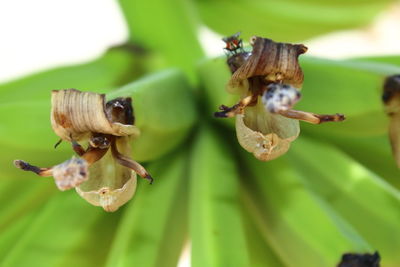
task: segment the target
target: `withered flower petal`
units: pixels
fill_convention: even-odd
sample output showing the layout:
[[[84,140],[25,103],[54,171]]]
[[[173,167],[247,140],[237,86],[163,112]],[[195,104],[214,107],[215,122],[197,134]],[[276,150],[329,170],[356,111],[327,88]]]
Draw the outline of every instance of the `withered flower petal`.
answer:
[[[133,125],[134,119],[130,98],[117,98],[106,103],[104,95],[71,89],[67,90],[52,91],[51,123],[56,134],[63,140],[70,141],[73,149],[80,157],[71,159],[50,168],[40,168],[20,160],[14,162],[15,166],[26,171],[31,171],[41,176],[53,176],[60,191],[75,187],[78,194],[92,204],[103,207],[105,211],[114,211],[124,204],[134,195],[136,188],[136,173],[147,179],[152,183],[153,179],[141,165],[130,158],[130,138],[139,135],[139,130]],[[88,148],[84,149],[77,141],[88,141]]]
[[[299,123],[297,120],[289,119],[277,114],[272,114],[266,110],[260,100],[256,106],[246,108],[244,114],[240,114],[236,115],[236,134],[239,142],[242,147],[249,152],[253,153],[256,158],[263,161],[268,161],[276,158],[286,153],[290,146],[290,143],[298,137],[300,131],[299,127]]]
[[[232,74],[227,86],[227,92],[240,95],[240,101],[231,107],[221,105],[219,112],[214,113],[215,117],[226,118],[236,116],[236,134],[239,142],[243,148],[252,153],[260,160],[267,161],[278,157],[288,150],[291,142],[295,140],[299,134],[299,119],[314,124],[332,121],[344,121],[344,114],[323,115],[291,109],[301,98],[300,90],[304,79],[304,75],[298,61],[299,55],[307,52],[307,47],[301,44],[278,43],[266,38],[252,37],[250,43],[253,47],[252,52],[238,51],[241,46],[235,46],[233,52],[229,54],[227,62]],[[235,40],[240,40],[237,34],[223,41]]]
[[[68,90],[56,90],[52,91],[52,98],[51,121],[52,127],[55,132],[61,139],[69,141],[75,140],[76,141],[89,138],[91,133],[97,133],[110,134],[116,136],[138,136],[140,133],[139,129],[135,126],[112,121],[107,116],[105,99],[105,95],[88,92],[83,92],[73,89]]]
[[[306,52],[307,51],[307,47],[301,44],[278,43],[270,39],[259,37],[252,37],[251,42],[253,49],[250,56],[248,58],[233,74],[227,86],[227,91],[234,94],[242,94],[249,90],[249,86],[248,79],[252,77],[261,76],[266,82],[271,83],[279,82],[284,84],[288,84],[296,88],[301,89],[304,78],[304,75],[298,62],[298,56]]]
[[[110,212],[114,211],[131,199],[135,192],[137,181],[137,176],[135,171],[119,164],[115,158],[114,158],[110,149],[109,148],[105,155],[99,160],[94,163],[89,167],[90,179],[75,188],[79,195],[95,206],[101,206],[105,210]],[[130,155],[129,137],[122,137],[117,139],[116,143],[119,151],[125,155]]]

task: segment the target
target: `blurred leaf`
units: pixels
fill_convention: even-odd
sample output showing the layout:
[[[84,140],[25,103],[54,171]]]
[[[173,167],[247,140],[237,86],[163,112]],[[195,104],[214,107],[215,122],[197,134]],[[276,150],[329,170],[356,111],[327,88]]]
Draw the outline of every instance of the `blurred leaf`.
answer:
[[[255,267],[263,267],[267,266],[280,267],[285,267],[285,266],[266,241],[260,234],[260,228],[256,224],[250,214],[247,206],[244,205],[242,212],[243,214],[242,218],[244,222],[246,233],[247,247],[250,259],[250,266]]]
[[[269,163],[257,161],[247,153],[246,158],[247,169],[243,171],[254,175],[254,180],[246,179],[247,191],[245,195],[246,206],[261,229],[261,233],[282,260],[286,266],[334,266],[343,252],[354,251],[358,252],[371,251],[370,245],[344,220],[316,195],[309,191],[303,184],[299,176],[284,156]],[[248,174],[247,178],[252,177]]]
[[[50,99],[51,90],[65,89],[74,88],[83,91],[93,91],[103,93],[121,85],[136,78],[141,75],[139,59],[130,52],[125,50],[115,48],[109,51],[101,57],[91,62],[78,65],[58,68],[35,74],[13,81],[0,85],[0,104],[21,101],[33,102],[31,101]]]
[[[386,183],[363,166],[353,161],[344,154],[333,147],[311,139],[301,138],[293,146],[289,154],[291,159],[292,164],[304,178],[304,183],[324,199],[355,227],[370,244],[379,252],[382,257],[382,262],[384,266],[397,266],[400,261],[400,256],[397,249],[400,245],[400,215],[398,211],[400,210],[400,192]]]
[[[3,205],[0,211],[0,229],[5,229],[19,219],[31,211],[42,205],[51,195],[55,190],[53,182],[44,183],[44,181],[39,181],[40,178],[34,179],[20,179],[13,177],[15,178],[4,179],[0,179],[0,203],[7,203],[7,205]]]
[[[167,63],[166,67],[172,66],[182,68],[192,79],[195,79],[193,66],[203,55],[201,47],[197,39],[197,24],[196,15],[190,3],[184,0],[173,0],[169,1],[159,0],[148,0],[144,1],[138,0],[121,0],[119,1],[128,24],[130,35],[130,40],[134,43],[141,45],[161,54],[166,59]]]
[[[105,255],[109,248],[110,241],[114,231],[118,217],[118,213],[108,214],[100,209],[94,208],[85,202],[73,191],[68,191],[54,196],[39,213],[30,225],[26,228],[16,244],[12,248],[2,262],[3,266],[29,266],[33,263],[39,262],[41,266],[98,266],[104,262]]]
[[[148,169],[155,179],[154,184],[150,186],[147,182],[141,183],[134,199],[128,204],[122,217],[108,257],[106,266],[134,266],[149,267],[176,266],[180,254],[182,250],[184,239],[186,235],[187,221],[187,200],[186,163],[185,158],[188,156],[183,152],[179,152],[165,157],[150,165]]]
[[[387,134],[374,137],[324,137],[323,141],[332,143],[361,164],[384,179],[393,186],[399,190],[400,190],[400,181],[399,176],[400,172],[396,164],[392,155],[389,140]],[[315,138],[319,138],[317,136],[311,135]]]
[[[191,256],[193,266],[249,266],[249,262],[244,230],[239,204],[239,183],[236,169],[231,155],[232,151],[214,134],[210,128],[204,127],[200,131],[193,149],[190,168],[191,172],[190,185],[190,230],[192,242],[192,252]]]
[[[267,1],[257,0],[236,0],[232,1],[224,0],[195,0],[202,19],[207,26],[225,36],[228,36],[238,31],[242,31],[244,39],[247,41],[252,35],[264,36],[278,41],[291,42],[303,40],[321,34],[337,30],[352,28],[361,26],[371,22],[373,18],[393,1],[388,0],[380,1],[320,1],[310,0],[306,1],[282,0],[271,0]]]

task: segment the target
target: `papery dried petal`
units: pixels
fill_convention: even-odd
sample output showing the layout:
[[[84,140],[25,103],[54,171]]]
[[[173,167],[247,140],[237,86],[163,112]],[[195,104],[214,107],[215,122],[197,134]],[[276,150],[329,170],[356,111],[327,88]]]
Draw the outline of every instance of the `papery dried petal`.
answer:
[[[55,132],[61,139],[69,141],[75,140],[77,141],[88,138],[93,133],[97,133],[110,134],[116,136],[126,136],[131,135],[136,136],[140,133],[137,127],[133,125],[129,125],[111,121],[107,116],[105,109],[105,96],[106,95],[88,92],[83,92],[73,89],[67,90],[54,90],[52,93],[52,102],[51,119],[52,127]]]
[[[304,75],[298,62],[298,56],[306,52],[308,48],[301,44],[279,43],[270,39],[258,37],[253,37],[251,41],[253,48],[252,52],[248,59],[233,74],[228,84],[227,88],[228,92],[236,94],[244,94],[249,88],[248,79],[252,77],[260,76],[267,82],[281,82],[285,84],[289,84],[300,89],[304,79]]]
[[[117,163],[110,150],[108,150],[106,154],[99,160],[92,164],[89,168],[90,175],[89,179],[78,187],[75,188],[79,195],[95,206],[101,206],[107,211],[114,211],[131,199],[135,192],[136,188],[136,173],[130,169]],[[119,152],[125,155],[130,155],[129,137],[119,137],[116,142],[117,146]]]
[[[289,119],[277,114],[273,114],[266,111],[259,98],[256,107],[246,107],[244,114],[236,114],[236,132],[239,143],[246,151],[253,153],[256,158],[263,161],[268,161],[276,158],[286,153],[290,146],[290,143],[298,137],[300,131],[299,128],[299,123],[297,120]]]

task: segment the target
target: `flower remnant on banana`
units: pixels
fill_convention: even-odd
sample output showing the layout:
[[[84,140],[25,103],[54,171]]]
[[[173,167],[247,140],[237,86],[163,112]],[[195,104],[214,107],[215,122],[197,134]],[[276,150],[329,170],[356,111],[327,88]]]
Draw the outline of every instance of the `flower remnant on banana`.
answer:
[[[398,167],[400,167],[400,75],[394,75],[386,78],[383,88],[382,100],[384,104],[386,113],[389,117],[389,137],[391,144],[392,152]]]
[[[239,39],[239,34],[224,38],[228,55],[227,63],[232,73],[231,79],[227,83],[227,92],[240,95],[240,101],[231,107],[223,105],[219,107],[220,111],[213,114],[219,118],[236,117],[236,132],[238,140],[242,147],[260,160],[266,161],[274,159],[282,155],[289,149],[290,145],[299,135],[299,120],[315,124],[334,121],[341,121],[345,119],[343,114],[323,115],[291,109],[301,98],[300,90],[304,79],[304,75],[298,61],[299,56],[307,51],[307,47],[301,44],[278,43],[266,38],[253,37],[249,40],[252,47],[252,52],[246,52],[242,47],[242,40]]]
[[[375,254],[368,254],[370,253],[363,254],[349,253],[343,254],[341,261],[337,266],[338,267],[379,267],[380,265],[380,256],[378,252],[373,253]]]
[[[118,98],[105,102],[105,94],[100,94],[69,89],[70,90],[53,90],[52,95],[51,124],[54,131],[61,139],[56,146],[63,140],[71,142],[73,150],[79,155],[50,168],[40,168],[21,160],[14,161],[15,166],[26,171],[31,171],[41,176],[53,176],[57,187],[62,191],[75,188],[79,195],[95,206],[101,206],[107,211],[114,211],[131,199],[136,189],[136,173],[147,179],[152,183],[153,179],[141,165],[130,158],[130,146],[129,142],[132,137],[137,137],[140,133],[139,129],[134,125],[134,117],[131,98]],[[89,141],[86,150],[77,141]]]

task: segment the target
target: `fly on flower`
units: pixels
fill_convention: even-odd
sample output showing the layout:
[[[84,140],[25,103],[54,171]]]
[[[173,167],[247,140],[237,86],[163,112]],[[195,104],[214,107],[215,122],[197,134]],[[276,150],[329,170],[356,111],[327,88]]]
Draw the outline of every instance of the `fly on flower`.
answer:
[[[85,199],[90,203],[97,206],[101,206],[107,211],[114,211],[131,199],[136,189],[136,173],[152,182],[152,178],[143,166],[130,158],[130,147],[129,142],[132,137],[137,137],[140,133],[139,129],[134,125],[134,118],[131,98],[117,98],[105,103],[105,95],[69,89],[70,90],[56,90],[52,92],[51,124],[54,131],[61,139],[57,146],[62,140],[71,142],[73,150],[79,155],[50,168],[40,168],[21,160],[14,161],[15,166],[26,171],[31,171],[41,176],[53,176],[57,187],[61,190],[67,190],[73,188]],[[77,141],[88,141],[88,146],[85,150]]]
[[[323,115],[291,109],[301,98],[300,90],[304,79],[304,75],[298,61],[298,56],[306,52],[308,48],[300,44],[278,43],[266,38],[252,37],[250,41],[252,52],[243,51],[228,55],[227,62],[232,74],[227,86],[227,92],[240,95],[240,101],[231,107],[220,105],[220,112],[216,112],[214,116],[222,118],[236,117],[236,131],[238,140],[242,147],[253,154],[260,160],[267,161],[278,157],[288,150],[291,142],[295,140],[299,134],[299,120],[315,124],[333,121],[342,121],[345,117],[341,114]],[[237,34],[223,40],[239,39]]]
[[[399,149],[400,141],[400,75],[394,75],[387,77],[384,83],[384,88],[382,97],[382,101],[384,102],[386,114],[389,116],[389,138],[391,143],[392,151],[394,157],[397,163],[397,166],[400,167],[400,147]]]

